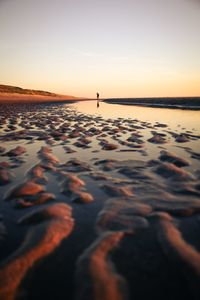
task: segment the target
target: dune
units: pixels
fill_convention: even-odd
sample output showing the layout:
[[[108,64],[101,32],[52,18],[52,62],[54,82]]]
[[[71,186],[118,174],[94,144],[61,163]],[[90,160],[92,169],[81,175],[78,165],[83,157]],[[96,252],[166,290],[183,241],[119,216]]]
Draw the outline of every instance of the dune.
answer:
[[[56,101],[60,102],[65,101],[74,101],[79,100],[84,98],[80,98],[69,95],[62,95],[49,92],[40,90],[25,89],[18,87],[6,85],[0,85],[0,103],[15,103],[32,102],[36,103],[41,102],[52,102]]]

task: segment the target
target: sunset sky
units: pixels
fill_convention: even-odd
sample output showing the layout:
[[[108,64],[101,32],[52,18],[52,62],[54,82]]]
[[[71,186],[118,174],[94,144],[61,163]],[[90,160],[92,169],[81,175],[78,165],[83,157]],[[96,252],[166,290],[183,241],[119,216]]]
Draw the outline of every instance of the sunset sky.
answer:
[[[59,0],[55,1],[47,0],[0,0],[0,83],[20,86],[26,88],[41,89],[75,96],[92,97],[99,91],[101,97],[135,97],[158,96],[200,96],[200,0]]]

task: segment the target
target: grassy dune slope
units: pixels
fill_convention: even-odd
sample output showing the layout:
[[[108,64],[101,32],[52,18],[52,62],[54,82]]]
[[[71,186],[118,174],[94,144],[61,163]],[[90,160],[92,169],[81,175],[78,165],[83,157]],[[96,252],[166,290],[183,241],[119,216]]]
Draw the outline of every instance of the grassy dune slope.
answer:
[[[62,101],[69,100],[78,100],[81,99],[73,96],[56,94],[46,91],[29,89],[25,89],[18,87],[0,84],[0,102],[28,102],[26,101],[35,102]]]

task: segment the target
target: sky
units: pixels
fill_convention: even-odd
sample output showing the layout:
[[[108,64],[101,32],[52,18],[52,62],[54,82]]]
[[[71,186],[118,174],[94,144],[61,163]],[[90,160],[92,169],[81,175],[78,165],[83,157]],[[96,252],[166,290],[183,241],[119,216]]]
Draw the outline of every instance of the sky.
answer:
[[[28,88],[46,90],[62,94],[86,97],[96,97],[96,92],[100,92],[100,97],[135,97],[200,96],[200,0],[55,0],[0,0],[0,83]]]

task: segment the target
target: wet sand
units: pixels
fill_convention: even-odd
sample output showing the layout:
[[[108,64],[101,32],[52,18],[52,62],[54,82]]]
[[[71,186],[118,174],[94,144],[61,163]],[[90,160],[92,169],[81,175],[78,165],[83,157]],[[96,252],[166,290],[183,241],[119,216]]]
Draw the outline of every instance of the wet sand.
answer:
[[[53,104],[20,104],[0,105],[0,205],[0,299],[49,299],[104,300],[133,299],[199,299],[200,295],[200,152],[200,132],[179,128],[174,132],[166,123],[151,123],[132,118],[104,118],[100,116],[84,114],[74,109],[72,105]]]

